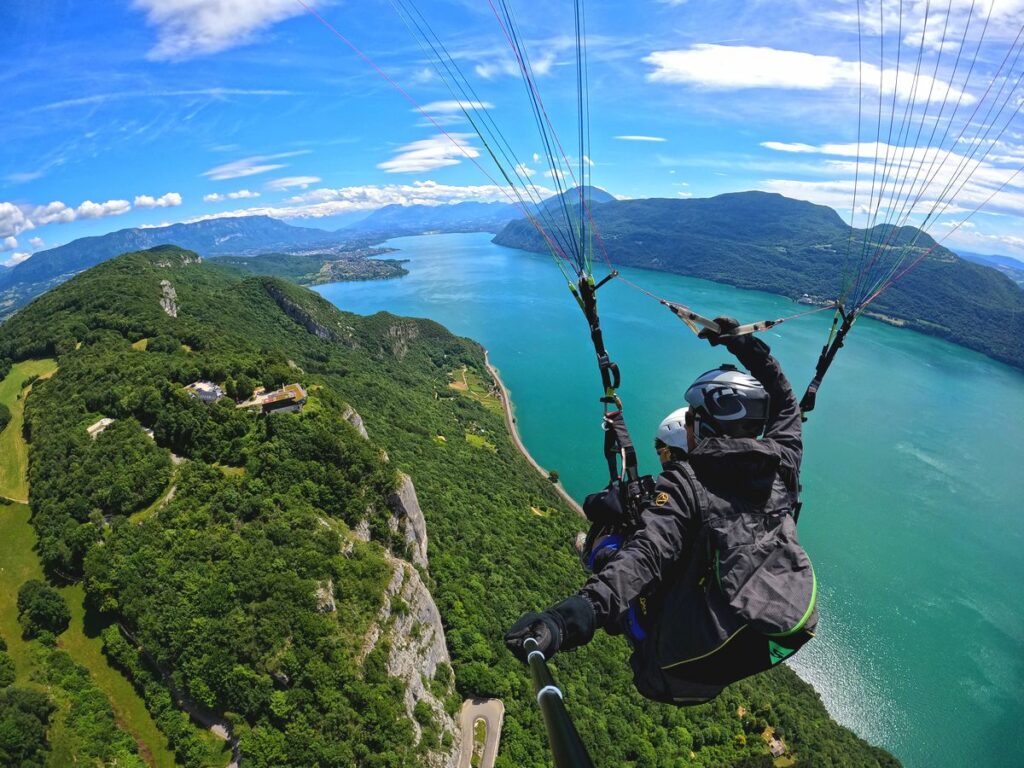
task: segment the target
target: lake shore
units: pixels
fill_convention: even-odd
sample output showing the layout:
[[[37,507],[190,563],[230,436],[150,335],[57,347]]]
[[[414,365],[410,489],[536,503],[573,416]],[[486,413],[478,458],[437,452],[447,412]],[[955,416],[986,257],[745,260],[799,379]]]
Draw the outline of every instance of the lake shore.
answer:
[[[500,375],[497,368],[490,363],[489,354],[485,348],[485,365],[499,390],[505,416],[506,425],[513,443],[530,464],[545,478],[549,478],[549,471],[540,465],[532,456],[521,439],[516,422],[511,398],[509,392]],[[567,504],[583,518],[584,514],[581,506],[565,489],[560,482],[553,483],[555,489]]]

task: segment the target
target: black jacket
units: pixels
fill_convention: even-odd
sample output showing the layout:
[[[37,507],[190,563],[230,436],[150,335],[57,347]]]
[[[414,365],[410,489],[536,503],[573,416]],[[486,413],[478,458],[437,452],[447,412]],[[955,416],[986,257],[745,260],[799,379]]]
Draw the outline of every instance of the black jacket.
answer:
[[[580,592],[594,607],[598,627],[613,629],[619,626],[629,610],[631,602],[642,597],[656,605],[664,602],[666,591],[685,576],[693,558],[695,538],[701,523],[699,513],[701,501],[736,507],[751,505],[794,508],[797,502],[802,445],[802,421],[797,400],[777,360],[761,345],[744,347],[736,352],[740,362],[760,381],[770,396],[768,423],[762,439],[704,439],[688,455],[688,467],[678,463],[668,463],[657,480],[654,499],[641,514],[641,526],[610,562],[588,580]]]

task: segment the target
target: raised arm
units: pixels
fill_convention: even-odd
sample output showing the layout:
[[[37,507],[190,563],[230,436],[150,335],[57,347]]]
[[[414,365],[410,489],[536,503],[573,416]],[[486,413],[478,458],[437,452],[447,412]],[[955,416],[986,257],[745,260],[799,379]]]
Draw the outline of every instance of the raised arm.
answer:
[[[715,320],[723,330],[723,335],[702,331],[701,336],[708,339],[713,345],[723,344],[737,359],[764,387],[770,398],[769,412],[764,438],[775,441],[779,446],[783,463],[794,475],[794,481],[799,472],[802,456],[802,421],[798,401],[778,361],[773,357],[767,344],[753,333],[736,336],[727,335],[729,330],[738,326],[737,322],[730,318],[720,317]]]

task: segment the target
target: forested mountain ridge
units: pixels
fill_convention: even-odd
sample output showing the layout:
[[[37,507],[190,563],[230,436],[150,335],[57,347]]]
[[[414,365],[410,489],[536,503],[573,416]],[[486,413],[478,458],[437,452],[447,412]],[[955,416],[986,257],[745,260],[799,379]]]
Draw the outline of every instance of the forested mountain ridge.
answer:
[[[610,259],[615,264],[666,271],[720,282],[747,289],[763,290],[797,299],[806,294],[826,300],[838,296],[848,248],[863,241],[863,230],[852,231],[833,209],[768,193],[746,191],[702,199],[653,199],[614,201],[594,206],[592,213]],[[997,270],[962,259],[941,245],[868,308],[870,312],[920,332],[943,338],[1024,369],[1024,291]],[[543,241],[527,221],[513,221],[494,240],[498,244],[539,252],[547,251]],[[893,243],[908,242],[918,231],[906,226],[893,236]],[[916,242],[917,253],[929,250],[935,241],[925,233]],[[712,314],[715,308],[694,308]],[[686,303],[686,297],[670,297]]]
[[[448,749],[442,712],[417,705],[411,719],[403,700],[410,684],[393,676],[394,627],[405,626],[409,638],[428,629],[398,618],[415,613],[391,587],[394,560],[412,559],[407,538],[392,530],[390,496],[404,472],[414,480],[430,536],[429,570],[423,576],[440,610],[459,697],[447,694],[450,676],[441,665],[426,686],[451,713],[461,697],[488,695],[502,698],[507,708],[499,767],[546,764],[550,758],[525,669],[503,649],[502,633],[524,608],[548,604],[579,585],[583,576],[567,542],[582,523],[515,448],[494,399],[451,388],[453,372],[487,383],[482,348],[429,321],[342,313],[314,294],[278,279],[240,276],[172,247],[114,258],[42,296],[0,328],[0,361],[55,356],[60,368],[52,380],[36,382],[27,410],[32,508],[42,556],[52,572],[82,577],[96,621],[107,624],[108,653],[164,715],[158,721],[174,731],[166,685],[171,684],[231,724],[247,766],[389,766],[429,764]],[[653,705],[634,693],[622,640],[602,636],[584,650],[559,657],[557,665],[581,732],[603,766],[772,766],[760,734],[770,725],[783,735],[799,766],[894,766],[897,761],[831,721],[813,690],[786,667],[731,687],[710,705],[686,710]],[[256,387],[292,382],[302,383],[311,398],[302,413],[259,416],[229,402]],[[230,398],[208,406],[182,392],[185,385],[201,377],[223,385]],[[376,644],[363,656],[363,642],[386,600],[392,613]],[[362,415],[371,439],[367,442],[347,421],[350,405]],[[85,430],[102,416],[116,420],[93,442]],[[161,305],[166,281],[176,293],[174,317]],[[190,765],[188,738],[181,736],[179,759]]]

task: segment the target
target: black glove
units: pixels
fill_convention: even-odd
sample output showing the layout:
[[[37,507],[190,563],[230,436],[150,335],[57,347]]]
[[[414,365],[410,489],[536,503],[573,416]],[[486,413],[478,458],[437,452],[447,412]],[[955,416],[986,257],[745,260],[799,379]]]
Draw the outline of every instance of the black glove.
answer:
[[[728,338],[722,337],[729,337],[739,326],[739,322],[733,318],[725,317],[721,317],[715,318],[714,322],[718,325],[720,332],[716,332],[710,329],[706,328],[700,331],[698,335],[699,338],[708,340],[711,346],[717,346],[725,343],[728,348],[728,343],[736,337]]]
[[[560,650],[570,650],[585,644],[592,639],[596,626],[596,615],[589,600],[578,593],[553,606],[543,613],[530,612],[523,615],[510,629],[505,636],[506,647],[521,661],[526,662],[528,654],[523,646],[528,637],[535,639],[544,657],[548,659]]]
[[[752,361],[766,357],[771,353],[768,345],[753,333],[747,333],[740,335],[734,335],[735,330],[740,327],[738,321],[733,318],[721,316],[714,320],[721,330],[720,334],[705,328],[698,334],[699,338],[707,339],[712,346],[723,345],[745,365],[749,368]]]

